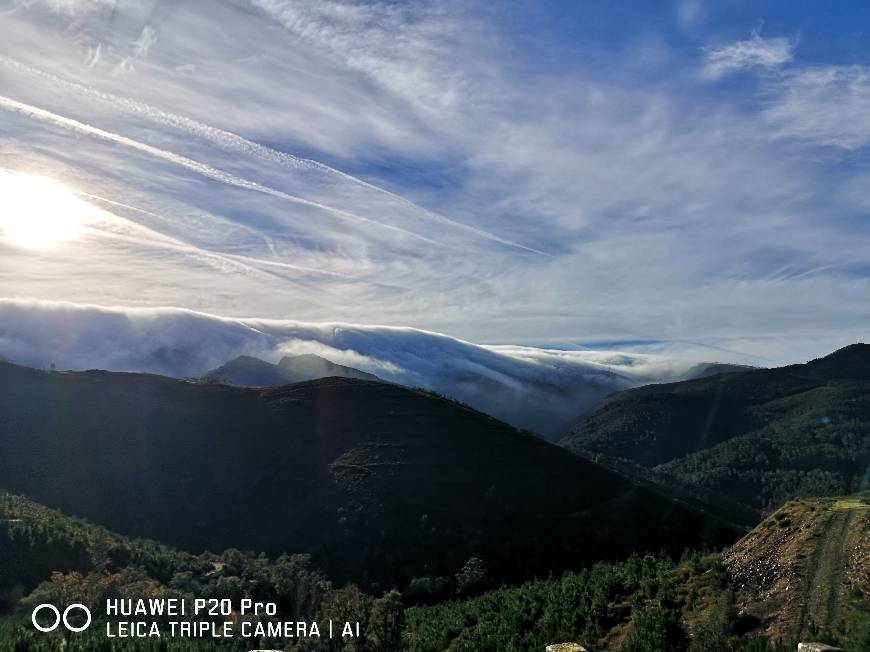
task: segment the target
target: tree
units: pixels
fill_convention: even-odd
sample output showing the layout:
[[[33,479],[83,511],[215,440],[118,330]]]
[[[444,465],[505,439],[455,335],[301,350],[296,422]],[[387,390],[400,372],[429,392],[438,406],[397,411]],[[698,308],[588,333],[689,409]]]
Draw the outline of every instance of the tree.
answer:
[[[659,606],[655,606],[636,611],[633,617],[634,629],[629,637],[625,648],[626,652],[660,652],[664,650],[671,652],[677,652],[686,649],[686,636],[679,623],[679,615],[677,611]]]
[[[466,563],[461,570],[455,577],[456,583],[456,590],[458,594],[462,595],[471,593],[482,588],[486,580],[486,570],[485,563],[480,558],[472,557]]]
[[[402,636],[404,628],[404,609],[400,594],[394,590],[374,601],[369,621],[367,638],[372,650],[380,652],[397,652],[403,648]]]

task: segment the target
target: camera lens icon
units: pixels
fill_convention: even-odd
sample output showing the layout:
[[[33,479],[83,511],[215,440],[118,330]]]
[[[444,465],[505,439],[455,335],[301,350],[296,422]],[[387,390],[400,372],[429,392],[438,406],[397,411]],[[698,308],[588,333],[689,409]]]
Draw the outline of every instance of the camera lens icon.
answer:
[[[64,626],[68,631],[75,633],[81,632],[85,630],[90,626],[92,619],[90,610],[84,605],[79,603],[75,603],[66,607],[62,614],[57,607],[51,604],[40,604],[32,611],[32,622],[35,628],[41,632],[47,633],[56,630],[62,622]],[[76,627],[70,624],[69,618],[70,612],[75,609],[82,611],[86,617],[85,625]],[[37,618],[38,614],[43,610],[47,610],[54,614],[54,621],[52,625],[48,626],[41,625]]]

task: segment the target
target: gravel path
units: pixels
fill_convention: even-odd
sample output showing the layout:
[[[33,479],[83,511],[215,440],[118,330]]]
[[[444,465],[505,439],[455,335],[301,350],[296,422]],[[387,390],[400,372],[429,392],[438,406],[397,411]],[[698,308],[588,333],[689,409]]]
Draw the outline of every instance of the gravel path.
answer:
[[[843,585],[847,562],[845,558],[844,547],[850,531],[858,516],[860,509],[835,509],[830,512],[823,526],[819,528],[822,539],[811,560],[807,575],[810,579],[809,589],[801,619],[801,632],[805,633],[810,624],[814,623],[819,627],[834,627],[839,617],[840,608],[840,599],[839,590]]]

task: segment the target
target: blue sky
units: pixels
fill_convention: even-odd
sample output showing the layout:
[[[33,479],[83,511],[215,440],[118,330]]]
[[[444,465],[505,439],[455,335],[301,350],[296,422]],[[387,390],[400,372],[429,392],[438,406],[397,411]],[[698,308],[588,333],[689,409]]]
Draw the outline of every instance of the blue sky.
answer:
[[[870,139],[870,8],[864,3],[770,2],[368,2],[253,0],[182,4],[163,0],[0,0],[0,187],[11,189],[0,201],[0,298],[128,308],[180,307],[220,316],[417,327],[481,343],[575,348],[590,344],[767,364],[803,360],[866,337],[870,311],[869,143]],[[63,184],[81,204],[45,208],[23,175]],[[74,211],[75,236],[35,237],[71,231],[56,220],[40,222],[46,210]],[[23,219],[37,225],[27,242],[19,236]]]

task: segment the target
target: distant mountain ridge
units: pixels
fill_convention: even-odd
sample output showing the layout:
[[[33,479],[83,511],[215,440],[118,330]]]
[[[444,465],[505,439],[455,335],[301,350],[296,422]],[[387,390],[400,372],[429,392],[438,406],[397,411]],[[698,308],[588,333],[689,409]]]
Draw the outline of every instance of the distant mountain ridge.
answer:
[[[753,370],[759,368],[754,366],[715,362],[704,362],[693,366],[685,374],[684,380],[690,380],[712,376],[724,373],[738,373]]]
[[[805,364],[716,375],[683,382],[645,386],[611,395],[560,443],[568,449],[594,458],[626,460],[673,479],[729,496],[760,511],[778,505],[789,499],[807,496],[846,494],[866,489],[870,449],[870,346],[856,344]]]
[[[304,354],[295,356],[285,356],[276,365],[252,356],[240,356],[206,373],[204,378],[225,382],[233,385],[255,387],[266,387],[301,382],[329,377],[339,377],[378,381],[378,377],[351,367],[340,365],[315,354]]]
[[[474,555],[483,559],[495,577],[522,577],[638,550],[681,549],[686,546],[721,545],[737,538],[738,531],[727,523],[652,486],[645,486],[455,402],[392,384],[336,377],[261,390],[182,381],[151,375],[104,372],[43,372],[0,362],[0,477],[5,488],[132,536],[149,537],[190,550],[237,548],[275,553],[312,551],[333,577],[379,586],[405,586],[413,577],[453,575]]]

